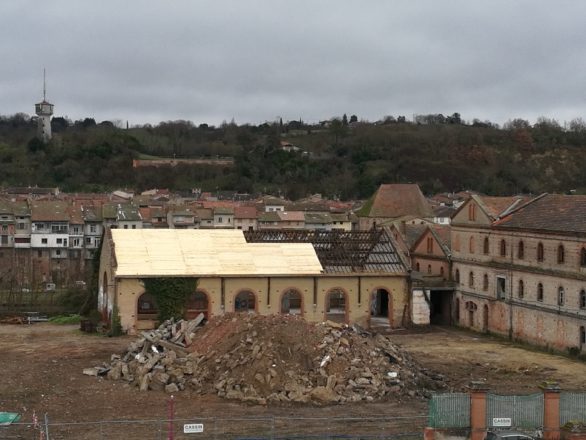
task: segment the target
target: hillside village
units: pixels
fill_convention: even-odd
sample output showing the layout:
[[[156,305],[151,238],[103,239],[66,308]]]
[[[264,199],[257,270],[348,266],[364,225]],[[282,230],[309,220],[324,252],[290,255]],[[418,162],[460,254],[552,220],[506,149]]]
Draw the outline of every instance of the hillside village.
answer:
[[[581,352],[586,342],[583,320],[586,313],[586,232],[583,219],[586,212],[585,196],[544,194],[539,196],[488,197],[471,192],[437,194],[426,199],[416,184],[384,184],[365,202],[343,202],[323,199],[318,195],[294,202],[271,196],[256,197],[229,192],[178,194],[165,190],[152,190],[137,194],[120,190],[107,194],[66,194],[54,188],[7,188],[0,202],[2,289],[17,292],[39,292],[87,286],[97,265],[103,238],[110,244],[115,230],[176,230],[243,231],[245,243],[308,243],[314,246],[319,263],[315,273],[345,274],[339,285],[329,284],[311,298],[304,298],[290,285],[287,294],[280,293],[282,304],[273,312],[259,288],[234,288],[234,298],[213,298],[203,283],[193,300],[192,314],[204,311],[207,317],[232,311],[253,309],[262,313],[298,313],[311,320],[331,319],[371,326],[401,327],[434,323],[456,325],[560,350]],[[122,310],[123,322],[136,329],[155,322],[152,310],[146,312],[142,323],[133,320],[135,307],[149,307],[148,295],[134,303],[128,316]],[[107,289],[100,283],[100,306],[107,309]],[[369,263],[379,248],[380,266]],[[242,239],[229,234],[223,238],[232,244]],[[351,288],[350,274],[355,278],[359,290]],[[376,275],[378,285],[364,283]],[[356,249],[369,243],[369,248],[361,253]],[[204,252],[196,244],[193,252]],[[238,289],[247,291],[238,297]]]

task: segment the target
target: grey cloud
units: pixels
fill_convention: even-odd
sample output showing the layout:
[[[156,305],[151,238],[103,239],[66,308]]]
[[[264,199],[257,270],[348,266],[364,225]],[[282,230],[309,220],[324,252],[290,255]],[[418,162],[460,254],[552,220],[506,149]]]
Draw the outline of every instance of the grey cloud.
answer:
[[[0,12],[0,113],[32,112],[32,105],[40,98],[43,65],[49,73],[49,98],[54,102],[56,113],[75,118],[120,119],[139,123],[178,119],[215,123],[234,118],[239,122],[259,122],[275,118],[317,120],[345,113],[357,113],[361,118],[376,119],[386,115],[459,111],[466,119],[479,118],[502,122],[515,116],[533,119],[542,114],[564,120],[585,114],[583,73],[586,62],[583,23],[586,7],[582,2],[512,1],[471,2],[467,1],[315,1],[254,0],[248,1],[128,1],[74,2],[62,0],[43,3],[32,1],[2,2]]]

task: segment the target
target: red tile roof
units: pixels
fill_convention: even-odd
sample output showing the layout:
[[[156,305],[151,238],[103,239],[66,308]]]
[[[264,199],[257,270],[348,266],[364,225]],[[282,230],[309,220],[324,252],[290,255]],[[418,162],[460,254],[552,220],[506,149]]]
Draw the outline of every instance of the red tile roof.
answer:
[[[235,207],[234,210],[234,218],[237,219],[256,219],[257,217],[257,212],[255,207],[241,206],[239,207]]]
[[[501,216],[511,209],[519,206],[530,199],[529,197],[518,196],[502,197],[478,196],[472,196],[490,216],[495,219]]]
[[[566,195],[544,194],[519,208],[495,223],[495,227],[538,230],[550,232],[571,233],[586,234],[586,195]]]
[[[407,216],[412,216],[424,218],[433,217],[433,213],[430,205],[421,192],[420,187],[416,184],[382,184],[375,194],[371,202],[371,206],[365,206],[365,209],[360,211],[359,215],[370,217],[383,218],[397,218]]]

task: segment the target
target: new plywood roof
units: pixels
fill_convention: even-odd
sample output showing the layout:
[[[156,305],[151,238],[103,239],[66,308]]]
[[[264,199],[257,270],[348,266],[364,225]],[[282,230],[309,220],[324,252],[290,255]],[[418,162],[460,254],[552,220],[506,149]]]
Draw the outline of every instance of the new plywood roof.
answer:
[[[111,233],[114,244],[117,265],[116,276],[122,277],[143,276],[211,276],[290,275],[314,275],[322,272],[322,267],[312,245],[308,243],[247,243],[241,230],[185,230],[145,229],[129,230],[113,229]]]

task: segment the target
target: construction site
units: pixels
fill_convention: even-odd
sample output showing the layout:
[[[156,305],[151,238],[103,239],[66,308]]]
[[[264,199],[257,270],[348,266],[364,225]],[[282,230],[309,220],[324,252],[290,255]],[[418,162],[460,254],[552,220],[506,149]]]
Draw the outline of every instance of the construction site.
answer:
[[[419,439],[429,421],[429,399],[437,393],[468,393],[471,381],[482,381],[493,393],[529,395],[540,392],[539,383],[557,381],[564,390],[582,390],[586,385],[586,366],[580,361],[523,347],[495,338],[442,327],[413,330],[401,329],[382,335],[332,323],[309,324],[296,317],[287,318],[248,316],[242,320],[228,315],[211,320],[190,335],[191,343],[184,349],[171,339],[186,342],[179,322],[174,337],[169,325],[142,335],[111,338],[79,332],[79,326],[59,326],[43,323],[28,325],[1,325],[0,338],[4,379],[0,385],[0,408],[21,414],[20,422],[0,428],[0,438],[32,438],[35,430],[43,431],[46,413],[50,438],[69,439],[141,438],[166,439],[172,429],[174,438],[191,438],[196,435],[182,433],[185,424],[203,424],[206,434],[198,438],[238,439],[249,438],[396,438],[401,435]]]
[[[578,359],[537,350],[485,334],[472,333],[455,327],[412,324],[407,268],[385,229],[362,232],[310,231],[165,230],[111,230],[107,234],[100,262],[99,308],[104,320],[120,326],[123,336],[115,337],[80,332],[80,327],[18,321],[16,325],[0,324],[4,379],[0,386],[0,410],[19,416],[0,428],[0,438],[91,439],[177,439],[181,438],[246,439],[364,439],[421,438],[425,430],[429,439],[456,428],[460,437],[482,440],[486,429],[472,423],[478,408],[479,383],[487,420],[510,417],[512,427],[529,431],[541,430],[550,419],[544,384],[560,384],[563,414],[556,418],[558,427],[547,425],[549,440],[560,434],[560,421],[584,417],[586,397],[576,392],[586,387],[586,365]],[[180,318],[161,319],[161,295],[148,287],[151,280],[182,280],[187,293]],[[522,414],[508,415],[514,407],[524,408]],[[521,400],[532,406],[517,405]]]

